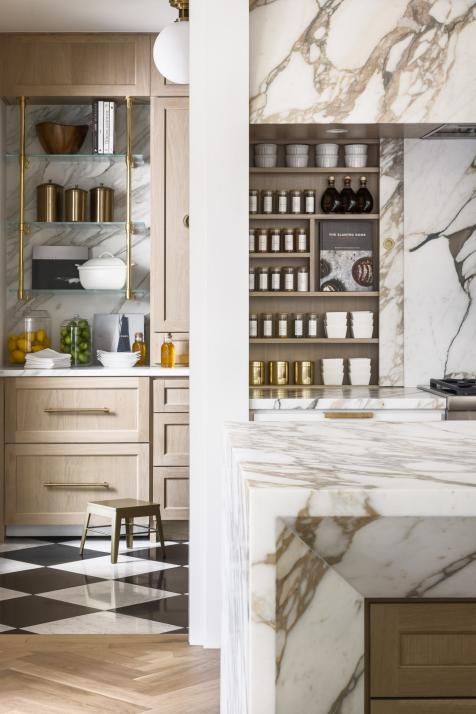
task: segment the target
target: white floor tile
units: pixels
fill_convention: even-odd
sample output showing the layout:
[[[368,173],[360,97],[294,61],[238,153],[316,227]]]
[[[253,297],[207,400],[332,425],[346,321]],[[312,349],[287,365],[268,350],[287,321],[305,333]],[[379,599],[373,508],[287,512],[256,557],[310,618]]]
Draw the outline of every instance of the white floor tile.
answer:
[[[16,538],[8,539],[8,537],[5,543],[0,543],[0,553],[5,552],[20,550],[37,546],[51,545],[51,542],[29,539],[14,539]]]
[[[16,598],[28,596],[28,593],[21,592],[1,587],[0,588],[0,601],[4,601]]]
[[[181,628],[175,626],[112,612],[98,612],[29,627],[24,629],[37,634],[142,634],[159,634],[176,630]]]
[[[41,567],[41,566],[29,563],[12,560],[5,558],[0,558],[0,575],[25,570],[35,569]]]
[[[109,556],[99,557],[51,566],[53,568],[106,579],[116,579],[128,577],[134,575],[177,567],[171,564],[130,557],[123,555],[119,557],[117,564],[112,564]]]
[[[108,553],[111,551],[111,539],[103,539],[91,538],[86,540],[85,548],[89,550],[98,551]],[[160,543],[153,542],[148,540],[135,540],[132,548],[127,548],[125,540],[121,540],[119,546],[119,552],[127,552],[132,550],[136,550],[160,547]],[[80,539],[76,540],[63,541],[60,545],[64,545],[79,548],[80,544]],[[175,545],[177,541],[165,541],[165,545]]]
[[[145,602],[176,596],[178,594],[162,590],[110,580],[101,582],[52,591],[40,594],[43,597],[102,610],[114,609]]]
[[[0,624],[0,633],[9,631],[13,629],[12,627]]]

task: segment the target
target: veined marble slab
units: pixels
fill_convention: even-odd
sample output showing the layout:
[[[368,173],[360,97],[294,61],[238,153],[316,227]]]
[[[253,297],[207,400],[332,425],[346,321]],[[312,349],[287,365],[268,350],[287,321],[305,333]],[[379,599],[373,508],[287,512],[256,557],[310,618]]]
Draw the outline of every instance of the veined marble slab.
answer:
[[[476,422],[400,423],[298,423],[250,424],[230,424],[227,429],[227,452],[228,476],[225,482],[225,517],[222,667],[222,711],[226,714],[326,714],[333,712],[364,714],[363,680],[364,676],[363,599],[375,597],[475,597],[476,553],[474,535],[476,527]]]

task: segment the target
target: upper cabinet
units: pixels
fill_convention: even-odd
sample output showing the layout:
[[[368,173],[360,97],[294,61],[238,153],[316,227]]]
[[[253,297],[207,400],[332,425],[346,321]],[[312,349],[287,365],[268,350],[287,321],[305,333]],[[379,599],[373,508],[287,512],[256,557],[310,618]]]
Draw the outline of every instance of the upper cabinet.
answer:
[[[5,34],[0,36],[1,56],[3,71],[1,95],[9,96],[150,96],[150,74],[151,34],[85,34],[57,34]]]

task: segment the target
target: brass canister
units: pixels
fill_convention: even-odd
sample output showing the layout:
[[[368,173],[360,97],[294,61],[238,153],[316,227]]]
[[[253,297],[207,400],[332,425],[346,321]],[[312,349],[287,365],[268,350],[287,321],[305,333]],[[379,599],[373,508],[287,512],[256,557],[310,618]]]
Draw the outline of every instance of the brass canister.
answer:
[[[314,384],[314,364],[310,361],[294,361],[294,383],[297,385],[304,385],[308,386]]]
[[[251,386],[261,386],[265,384],[265,365],[263,361],[251,361],[249,367],[249,378]]]
[[[77,185],[73,188],[67,189],[65,192],[65,221],[70,222],[77,222],[86,221],[87,191],[79,188]]]
[[[55,222],[62,221],[63,193],[63,187],[51,181],[37,186],[37,221],[44,222]]]
[[[289,362],[285,361],[269,361],[269,383],[274,386],[278,386],[285,385],[289,384]]]
[[[114,190],[101,184],[101,185],[90,190],[90,220],[94,222],[109,222],[113,221],[113,212]]]

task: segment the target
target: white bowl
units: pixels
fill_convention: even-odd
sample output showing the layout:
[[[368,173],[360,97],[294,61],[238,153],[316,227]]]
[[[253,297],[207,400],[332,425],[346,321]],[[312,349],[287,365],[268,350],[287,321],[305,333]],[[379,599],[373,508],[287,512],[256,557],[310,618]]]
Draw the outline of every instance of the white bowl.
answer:
[[[292,168],[304,168],[308,166],[309,159],[308,155],[286,155],[286,166]]]
[[[101,253],[100,258],[94,258],[89,260],[82,264],[77,264],[80,282],[84,289],[105,290],[110,289],[114,290],[123,288],[126,281],[126,264],[119,258],[115,257],[110,253]]]
[[[374,324],[373,316],[362,316],[364,317],[359,317],[351,318],[351,321],[350,319],[351,324]]]
[[[306,144],[287,144],[286,147],[286,155],[308,155],[310,146]]]
[[[261,143],[255,145],[254,149],[255,155],[273,155],[277,153],[277,144],[269,143]]]
[[[321,361],[321,365],[323,369],[328,368],[343,369],[344,365],[344,361],[343,358],[323,358]]]
[[[369,367],[371,364],[371,359],[369,358],[349,358],[349,364],[350,366]]]
[[[327,312],[325,313],[326,317],[340,317],[347,318],[348,313],[347,312],[339,311],[330,311],[332,312]]]
[[[255,163],[256,167],[263,168],[272,168],[276,167],[277,163],[277,155],[267,154],[261,155],[255,155]]]
[[[351,317],[355,319],[356,318],[371,317],[373,320],[373,312],[371,311],[352,311],[354,312],[350,312]]]
[[[326,326],[325,329],[327,338],[338,339],[343,339],[347,337],[347,326],[339,327],[330,326]]]
[[[329,154],[330,155],[322,155],[316,157],[316,164],[318,168],[334,168],[338,166],[338,154],[333,155]]]
[[[316,156],[321,155],[329,155],[338,154],[339,150],[339,145],[332,143],[324,143],[320,144],[317,144],[315,147]]]
[[[351,168],[365,168],[367,165],[367,156],[365,155],[360,156],[360,155],[351,156],[345,155],[345,166]]]
[[[358,339],[372,339],[374,330],[373,325],[369,326],[359,326],[353,325],[351,328],[353,338]]]
[[[331,317],[326,317],[324,318],[324,322],[330,324],[339,324],[339,325],[343,324],[347,324],[347,318],[345,317],[335,317],[329,316]]]
[[[349,155],[358,155],[367,154],[368,148],[367,144],[350,144],[345,146],[345,153]]]
[[[370,375],[367,377],[355,377],[352,375],[350,375],[350,383],[354,386],[366,386],[370,384]]]
[[[323,375],[323,381],[324,385],[329,386],[339,386],[343,384],[343,375],[339,377],[328,377],[325,375]]]

